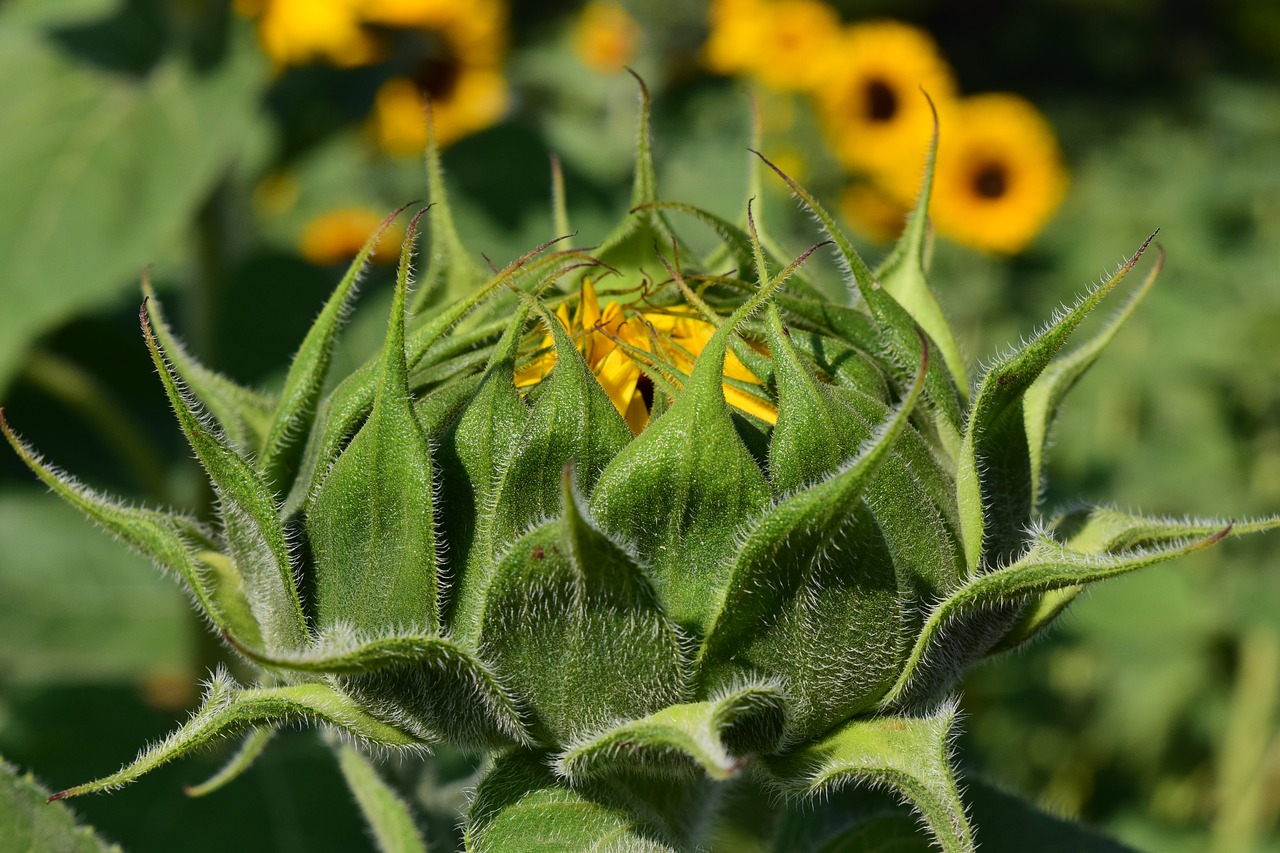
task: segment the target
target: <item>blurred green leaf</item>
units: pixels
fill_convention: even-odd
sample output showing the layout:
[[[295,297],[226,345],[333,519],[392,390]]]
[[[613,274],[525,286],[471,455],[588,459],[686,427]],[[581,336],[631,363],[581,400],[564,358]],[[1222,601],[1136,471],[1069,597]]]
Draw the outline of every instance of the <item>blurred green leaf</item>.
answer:
[[[193,625],[185,599],[173,581],[162,577],[145,561],[92,527],[74,509],[41,492],[30,490],[0,495],[0,676],[7,682],[92,682],[180,674],[189,671],[194,653]]]
[[[265,65],[245,34],[230,40],[221,63],[198,73],[179,58],[166,58],[142,79],[107,73],[76,61],[23,22],[29,3],[0,10],[0,126],[6,128],[6,142],[0,153],[0,185],[6,189],[0,203],[0,291],[0,389],[20,366],[25,348],[41,333],[84,309],[136,289],[137,274],[151,261],[170,259],[199,205],[235,159],[237,149],[256,131],[257,96],[265,81]]]
[[[38,786],[30,775],[21,778],[8,763],[0,761],[0,836],[8,850],[35,853],[54,851],[60,853],[119,853],[120,847],[106,844],[91,829],[78,826],[71,810],[61,803],[46,804],[48,793]]]

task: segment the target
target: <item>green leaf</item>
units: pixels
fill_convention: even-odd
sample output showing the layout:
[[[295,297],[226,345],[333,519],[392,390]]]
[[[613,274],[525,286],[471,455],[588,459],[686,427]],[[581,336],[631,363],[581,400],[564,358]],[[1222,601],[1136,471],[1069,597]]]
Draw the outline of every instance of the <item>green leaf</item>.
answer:
[[[979,779],[965,779],[965,799],[969,806],[977,840],[983,853],[1021,853],[1026,850],[1027,839],[1035,839],[1036,853],[1137,853],[1132,848],[1108,838],[1084,826],[1040,810],[1022,799]]]
[[[1145,548],[1130,549],[1114,553],[1089,553],[1072,549],[1043,534],[1036,535],[1026,553],[1010,565],[972,577],[932,609],[894,687],[881,702],[882,709],[926,703],[949,690],[957,673],[992,650],[1013,625],[1017,605],[1035,595],[1103,580],[1180,557],[1213,545],[1232,531],[1228,525],[1205,536],[1185,535]]]
[[[140,317],[147,346],[183,432],[211,480],[218,501],[229,557],[244,586],[244,593],[268,649],[295,649],[305,646],[308,631],[297,592],[289,550],[270,488],[244,458],[198,414],[193,402],[181,388],[171,363],[166,359],[152,330],[144,307]]]
[[[263,667],[337,677],[334,683],[377,717],[390,721],[423,742],[446,741],[458,747],[497,746],[529,742],[520,708],[493,670],[484,662],[448,638],[431,635],[395,635],[366,639],[345,630],[332,630],[307,651],[267,656],[247,649],[240,650]]]
[[[671,201],[657,201],[643,207],[658,210],[669,210],[686,214],[702,222],[713,230],[725,249],[728,258],[740,275],[752,269],[754,262],[754,251],[749,234],[737,225],[712,213],[690,204]],[[787,284],[790,291],[808,298],[821,298],[816,290],[797,273]],[[784,266],[776,252],[770,251],[762,236],[761,241],[765,248],[765,255],[772,267],[779,268]]]
[[[16,769],[0,759],[0,836],[9,850],[34,853],[121,853],[121,847],[104,841],[90,828],[78,825],[74,815],[64,804],[48,804],[48,792],[41,788],[31,775],[19,776]]]
[[[906,228],[891,253],[875,271],[874,278],[911,316],[937,345],[950,372],[962,402],[967,402],[969,383],[966,367],[949,324],[928,282],[927,267],[931,240],[928,222],[928,210],[935,170],[938,142],[937,116],[935,112],[933,133],[930,143],[920,192],[914,209],[907,217]]]
[[[629,426],[596,379],[562,324],[538,306],[543,323],[554,340],[557,361],[549,376],[537,386],[537,398],[507,461],[499,468],[485,513],[492,516],[489,545],[497,552],[510,545],[529,525],[559,513],[562,503],[562,473],[566,464],[572,463],[577,485],[582,491],[590,494],[606,464],[634,438]]]
[[[188,392],[214,417],[231,442],[246,456],[263,445],[271,426],[272,413],[278,404],[274,398],[241,386],[229,379],[205,367],[188,352],[169,327],[148,276],[144,273],[143,284],[146,310],[159,343],[177,373],[182,376]]]
[[[565,743],[618,720],[644,716],[684,698],[688,682],[680,632],[663,614],[642,571],[630,556],[593,526],[573,486],[571,469],[566,465],[561,476],[561,518],[538,528],[520,539],[500,560],[487,592],[478,648],[528,704],[535,729],[552,743]]]
[[[796,351],[803,354],[812,366],[811,370],[819,371],[836,384],[858,391],[876,400],[883,401],[890,399],[889,387],[880,365],[864,352],[841,341],[818,332],[786,327],[789,340]]]
[[[806,803],[790,808],[770,848],[778,853],[927,853],[938,850],[921,827],[918,817],[879,791],[843,790],[826,797],[817,806]],[[1085,827],[1047,813],[979,779],[966,779],[963,799],[968,806],[975,839],[982,853],[1025,853],[1032,838],[1036,853],[1134,853],[1130,848],[1106,838]]]
[[[895,792],[866,787],[846,787],[840,790],[825,792],[820,802],[801,801],[789,803],[774,835],[769,850],[779,853],[913,853],[931,853],[938,849],[909,807],[891,797]]]
[[[886,786],[905,798],[920,817],[944,853],[971,853],[975,849],[969,824],[951,769],[949,741],[955,716],[954,706],[949,704],[928,717],[882,716],[853,720],[822,740],[766,762],[778,786],[790,796],[816,797],[849,785]]]
[[[0,409],[0,430],[23,461],[54,493],[120,539],[132,549],[149,558],[162,570],[176,575],[214,625],[245,646],[262,646],[263,635],[237,568],[212,549],[212,536],[193,520],[177,515],[127,506],[98,494],[44,462],[40,455],[13,432]]]
[[[370,361],[353,372],[334,389],[322,404],[306,446],[300,472],[285,503],[286,516],[305,509],[314,496],[315,484],[325,473],[372,408],[381,367],[379,358]],[[589,258],[577,252],[557,253],[534,260],[536,256],[556,241],[551,241],[523,255],[469,294],[436,313],[424,312],[411,323],[417,327],[407,334],[405,344],[407,366],[411,372],[445,336],[451,329],[498,290],[522,276],[543,272],[548,266],[553,268],[549,275],[556,275],[561,267],[571,260],[575,263],[589,262]]]
[[[442,302],[448,304],[463,299],[480,287],[489,275],[466,249],[457,231],[448,194],[439,146],[435,134],[433,117],[427,104],[428,140],[425,156],[428,196],[428,224],[429,244],[427,269],[412,305],[411,314],[417,314],[430,304]]]
[[[335,748],[342,773],[368,824],[380,853],[427,853],[427,847],[415,824],[408,806],[379,775],[366,756],[355,748],[347,744],[336,744]]]
[[[554,767],[556,773],[567,780],[640,774],[672,779],[704,772],[713,779],[724,780],[733,777],[750,758],[774,752],[783,735],[786,710],[783,694],[775,685],[761,684],[736,687],[709,701],[668,706],[644,718],[617,725],[572,744],[557,757]]]
[[[940,467],[926,441],[908,422],[878,472],[864,485],[865,499],[891,557],[903,601],[938,600],[964,573],[952,480]],[[796,335],[787,335],[776,310],[769,314],[769,342],[776,366],[780,416],[772,435],[769,454],[769,473],[776,492],[786,495],[832,476],[857,454],[859,447],[874,438],[879,427],[893,418],[893,410],[871,396],[851,388],[824,386],[804,366],[791,344]],[[918,626],[909,616],[906,632],[910,636]]]
[[[1025,540],[1024,531],[1030,522],[1035,491],[1039,484],[1032,480],[1024,396],[1085,317],[1127,276],[1152,240],[1154,233],[1116,273],[1083,297],[1020,348],[1001,358],[985,373],[972,406],[958,461],[956,489],[967,565],[971,575],[1017,558]]]
[[[58,799],[114,789],[135,781],[147,772],[223,738],[266,725],[282,726],[307,721],[333,725],[362,740],[385,746],[422,750],[424,742],[372,716],[353,700],[323,684],[313,683],[268,688],[238,689],[226,673],[219,671],[210,681],[200,709],[180,728],[162,741],[141,751],[133,762],[109,776],[59,792],[51,799]]]
[[[1142,548],[1156,548],[1220,534],[1225,531],[1227,536],[1238,536],[1268,531],[1280,527],[1280,516],[1239,522],[1216,519],[1197,519],[1144,516],[1106,507],[1086,507],[1071,511],[1054,522],[1053,530],[1056,539],[1065,539],[1067,548],[1085,553],[1120,554]]]
[[[447,552],[457,587],[452,599],[451,629],[457,637],[473,646],[479,630],[484,595],[497,562],[491,534],[492,514],[485,511],[496,500],[496,482],[528,420],[530,411],[515,387],[515,363],[528,309],[522,305],[493,353],[481,381],[454,426],[443,438],[437,456],[441,470],[441,529],[448,537]]]
[[[1150,272],[1126,303],[1091,339],[1069,354],[1053,361],[1026,390],[1022,404],[1025,422],[1025,429],[1030,455],[1030,478],[1034,490],[1032,510],[1037,509],[1041,488],[1044,456],[1047,449],[1051,424],[1063,399],[1101,354],[1150,290],[1163,266],[1164,254],[1161,248]]]
[[[185,793],[191,797],[202,797],[219,790],[238,778],[252,766],[265,750],[278,731],[274,726],[251,729],[229,760],[212,776],[201,784],[185,786]]]
[[[724,592],[718,601],[702,652],[703,683],[722,683],[743,673],[765,672],[785,678],[789,701],[788,737],[803,741],[873,704],[892,683],[899,666],[897,647],[904,617],[894,564],[862,499],[864,491],[890,453],[923,390],[927,368],[927,355],[904,404],[855,456],[830,477],[780,500],[753,521],[735,555]],[[803,378],[790,375],[783,346],[778,355],[780,389]],[[809,409],[814,401],[794,398],[789,391],[782,402]],[[779,411],[779,428],[783,429],[784,408]],[[773,343],[785,344],[778,334]]]
[[[282,490],[290,481],[301,448],[300,439],[309,433],[326,377],[335,342],[356,291],[356,286],[368,263],[370,257],[396,218],[406,208],[402,207],[388,216],[368,238],[309,330],[291,364],[277,405],[274,410],[270,431],[263,443],[257,461],[258,468],[277,489]],[[412,246],[414,231],[411,227],[405,238],[406,247]],[[403,351],[403,330],[401,330],[401,351]]]
[[[674,853],[678,848],[668,844],[661,829],[650,824],[614,798],[596,789],[576,790],[555,780],[541,754],[522,751],[500,758],[478,788],[468,814],[465,833],[466,849],[478,853],[649,853]]]
[[[417,218],[406,235],[372,414],[320,484],[306,523],[315,559],[316,614],[321,629],[341,623],[368,632],[395,629],[431,633],[440,627],[432,464],[427,439],[415,415],[408,387],[404,343],[404,316],[408,274]]]
[[[1086,507],[1073,510],[1055,520],[1050,527],[1055,537],[1065,541],[1067,549],[1087,554],[1122,554],[1132,549],[1160,547],[1214,535],[1226,530],[1229,537],[1267,531],[1280,526],[1280,517],[1243,522],[1162,518],[1136,515],[1105,507]],[[1054,621],[1084,589],[1083,584],[1048,591],[1037,596],[1016,623],[993,649],[993,653],[1013,648],[1033,637]]]
[[[766,286],[718,329],[696,360],[690,378],[670,409],[625,447],[602,473],[589,506],[605,530],[620,537],[630,536],[665,611],[678,623],[699,636],[706,632],[727,575],[728,564],[723,558],[746,522],[767,506],[772,496],[769,486],[753,456],[738,435],[723,393],[723,368],[728,338],[737,326],[770,292]]]
[[[921,362],[926,340],[919,331],[915,320],[889,292],[877,282],[871,272],[831,216],[811,194],[761,155],[757,155],[780,176],[802,203],[817,219],[836,247],[841,261],[847,268],[853,284],[875,319],[890,355],[904,380],[911,367]],[[960,445],[961,413],[958,388],[944,366],[936,363],[930,368],[926,383],[926,395],[935,413],[935,421],[942,444],[951,452]]]
[[[661,214],[653,205],[658,195],[652,148],[650,93],[646,84],[635,72],[628,69],[638,84],[640,91],[640,107],[636,133],[635,166],[628,214],[620,224],[601,241],[594,253],[601,261],[617,269],[638,269],[651,260],[654,245],[668,246],[675,237],[672,229]]]
[[[111,74],[75,60],[38,29],[21,24],[16,4],[4,4],[0,22],[0,127],[13,129],[0,156],[0,185],[5,188],[0,211],[0,305],[0,389],[8,384],[32,340],[89,307],[104,305],[135,288],[138,273],[159,254],[171,256],[209,192],[243,150],[246,138],[260,133],[258,96],[266,80],[266,65],[249,32],[231,40],[218,67],[200,70],[174,56],[165,57],[145,78]]]

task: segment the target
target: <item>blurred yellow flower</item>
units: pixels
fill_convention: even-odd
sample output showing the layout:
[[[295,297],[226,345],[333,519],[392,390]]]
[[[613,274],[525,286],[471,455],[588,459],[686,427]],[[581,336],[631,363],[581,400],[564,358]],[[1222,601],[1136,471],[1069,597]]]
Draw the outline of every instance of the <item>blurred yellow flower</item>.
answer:
[[[565,303],[557,310],[556,317],[575,338],[587,364],[633,432],[638,434],[648,422],[653,392],[652,383],[626,348],[652,353],[658,358],[686,375],[690,373],[695,360],[715,332],[715,327],[684,308],[670,308],[641,312],[611,300],[602,309],[592,283],[587,279],[572,317]],[[761,391],[757,396],[727,381],[724,386],[726,400],[731,405],[771,424],[776,423],[777,411]],[[522,388],[535,385],[549,374],[556,361],[552,338],[548,334],[542,342],[542,354],[516,374],[515,385]],[[758,387],[760,382],[730,351],[726,357],[724,372],[725,378]]]
[[[587,67],[600,73],[609,74],[619,72],[633,60],[641,32],[640,26],[622,6],[608,2],[590,2],[583,9],[574,28],[573,39],[574,50]]]
[[[1017,95],[986,94],[959,101],[943,127],[931,208],[932,218],[939,232],[970,246],[1005,253],[1019,252],[1042,228],[1060,205],[1069,183],[1054,132],[1035,107]]]
[[[708,13],[709,35],[703,49],[703,57],[706,64],[711,70],[721,74],[731,75],[748,72],[754,67],[759,44],[763,38],[763,32],[767,24],[765,10],[768,0],[711,0]]]
[[[784,90],[808,90],[822,85],[823,59],[837,46],[840,30],[840,18],[831,7],[817,0],[713,0],[709,12],[710,34],[704,49],[705,62],[712,70],[727,74],[747,73],[767,86]]]
[[[507,43],[507,8],[501,0],[364,0],[363,13],[367,21],[384,26],[404,27],[422,33],[424,52],[414,76],[391,78],[377,92],[372,125],[374,134],[382,148],[392,154],[419,155],[427,142],[423,99],[430,99],[437,142],[443,146],[497,123],[506,112],[508,104],[508,87],[500,65]]]
[[[321,61],[344,67],[373,64],[386,58],[393,43],[411,50],[415,64],[410,75],[390,78],[377,93],[372,120],[374,136],[389,153],[417,155],[426,144],[423,99],[430,98],[438,141],[442,146],[496,123],[507,110],[507,85],[500,66],[507,48],[507,9],[504,0],[235,0],[238,13],[258,18],[259,37],[265,52],[280,66]]]
[[[837,158],[851,171],[874,174],[883,187],[906,202],[915,196],[933,128],[933,116],[923,89],[943,114],[956,89],[950,69],[928,33],[900,22],[885,20],[852,25],[845,30],[837,49],[828,54],[822,87],[814,93],[825,133]]]
[[[507,8],[503,0],[355,0],[359,5],[361,19],[366,23],[387,27],[421,31],[444,42],[442,47],[458,61],[470,66],[499,65],[507,49]]]
[[[358,9],[361,0],[263,0],[253,3],[237,0],[236,9],[243,14],[259,17],[258,33],[263,49],[277,65],[296,65],[321,60],[343,67],[363,65],[375,61],[378,55],[378,43],[361,25]]]
[[[331,211],[314,219],[306,225],[300,240],[299,251],[306,260],[318,266],[325,266],[348,261],[356,255],[369,237],[383,221],[384,215],[365,208],[348,208]],[[376,263],[394,263],[399,255],[399,245],[403,237],[403,229],[394,224],[383,237],[372,256]]]
[[[377,92],[373,120],[373,129],[379,144],[390,154],[420,156],[427,142],[424,114],[424,95],[430,98],[432,117],[438,145],[446,146],[461,138],[493,125],[505,114],[508,102],[507,83],[500,70],[486,67],[475,68],[462,65],[450,70],[451,76],[428,77],[415,80],[397,77],[387,81]]]
[[[876,186],[863,182],[858,182],[849,185],[842,193],[839,202],[840,211],[853,228],[862,234],[880,243],[889,243],[901,234],[905,226],[907,210],[906,206]]]

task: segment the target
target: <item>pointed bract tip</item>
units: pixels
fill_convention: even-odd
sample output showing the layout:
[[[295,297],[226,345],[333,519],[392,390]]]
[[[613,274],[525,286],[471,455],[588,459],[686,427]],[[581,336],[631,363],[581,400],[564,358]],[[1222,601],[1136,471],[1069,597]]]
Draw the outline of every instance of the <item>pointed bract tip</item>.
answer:
[[[0,431],[2,431],[6,434],[10,434],[11,431],[6,418],[4,407],[0,406]]]
[[[1207,538],[1204,543],[1205,547],[1215,544],[1230,535],[1236,524],[1234,519],[1228,522],[1226,527]]]
[[[939,132],[940,124],[937,107],[935,101],[922,84],[919,88],[921,93],[925,98],[929,106],[932,118],[933,132],[935,139]]]
[[[650,98],[650,93],[647,85],[643,78],[636,70],[629,66],[625,66],[624,70],[634,78],[639,85],[643,99],[647,102]]]
[[[74,794],[75,789],[67,789],[53,794],[48,797],[46,801],[47,804],[66,799]]]
[[[416,212],[412,218],[406,231],[405,239],[410,240],[415,236],[421,219],[425,215],[430,211],[432,205],[427,205]],[[412,202],[399,209],[391,218],[392,219],[409,206],[421,202]]]
[[[1142,244],[1132,257],[1122,265],[1121,270],[1126,273],[1134,267],[1155,238],[1161,232],[1158,227]]]

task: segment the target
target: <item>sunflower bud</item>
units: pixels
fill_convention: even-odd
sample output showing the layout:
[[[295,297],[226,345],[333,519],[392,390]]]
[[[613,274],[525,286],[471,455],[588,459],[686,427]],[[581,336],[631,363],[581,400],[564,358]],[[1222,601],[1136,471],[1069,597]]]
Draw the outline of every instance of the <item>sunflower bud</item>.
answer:
[[[633,213],[592,253],[551,241],[492,274],[480,274],[457,238],[432,149],[432,265],[415,300],[409,274],[420,213],[408,227],[382,352],[325,393],[330,354],[357,278],[391,219],[369,240],[308,333],[278,395],[253,394],[197,364],[175,339],[154,297],[145,302],[141,329],[179,423],[218,495],[214,524],[108,501],[50,467],[4,423],[8,441],[50,488],[179,578],[231,649],[262,673],[254,686],[215,674],[202,707],[185,726],[117,773],[57,794],[57,798],[115,787],[219,737],[245,735],[245,745],[216,785],[247,767],[275,728],[302,720],[342,731],[361,744],[421,752],[443,744],[493,756],[466,817],[467,849],[500,851],[612,841],[641,850],[696,849],[716,826],[716,786],[739,782],[802,798],[849,784],[887,784],[911,803],[942,850],[973,850],[974,840],[948,757],[957,680],[967,667],[1044,629],[1084,586],[1278,523],[1174,522],[1087,508],[1048,518],[1039,504],[1047,430],[1063,399],[1153,283],[1158,263],[1109,322],[1079,349],[1063,354],[1073,332],[1134,270],[1147,247],[972,382],[926,278],[928,184],[894,253],[872,272],[809,193],[779,173],[820,224],[849,277],[849,304],[824,298],[800,258],[781,259],[749,215],[744,228],[689,206],[656,200],[644,105]],[[340,762],[363,804],[403,809],[356,750],[340,747]],[[712,225],[723,244],[711,257],[695,260],[670,223],[690,218]],[[441,292],[455,301],[413,312]],[[668,275],[658,282],[640,274],[661,265]]]

